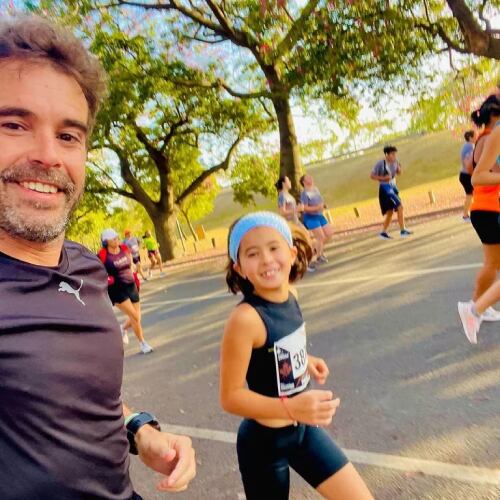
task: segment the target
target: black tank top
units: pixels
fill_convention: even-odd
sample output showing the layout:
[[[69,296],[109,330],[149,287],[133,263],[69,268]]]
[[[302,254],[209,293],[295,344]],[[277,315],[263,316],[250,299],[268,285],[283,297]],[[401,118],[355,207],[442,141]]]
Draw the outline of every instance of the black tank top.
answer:
[[[242,303],[247,303],[255,309],[264,323],[267,333],[265,345],[254,350],[253,348],[246,378],[249,389],[260,394],[272,397],[289,396],[299,393],[306,389],[309,382],[309,374],[307,368],[307,356],[305,326],[299,306],[293,294],[289,294],[288,299],[282,303],[274,303],[255,295],[251,295],[243,299]]]

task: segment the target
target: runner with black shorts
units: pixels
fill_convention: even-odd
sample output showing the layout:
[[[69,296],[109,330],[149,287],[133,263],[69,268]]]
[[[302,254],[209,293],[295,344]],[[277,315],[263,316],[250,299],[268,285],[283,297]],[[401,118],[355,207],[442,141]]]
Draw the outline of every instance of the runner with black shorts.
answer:
[[[132,235],[131,230],[127,229],[123,232],[125,237],[123,242],[129,249],[132,256],[133,263],[135,266],[136,270],[144,281],[147,281],[147,279],[143,272],[141,263],[140,248],[140,242],[138,238]]]
[[[472,301],[458,303],[458,308],[466,336],[471,343],[477,343],[477,334],[482,321],[500,321],[500,312],[494,309],[491,304],[484,309],[477,310],[476,305],[483,295],[493,287],[500,267],[500,184],[474,184],[473,199],[471,207],[471,222],[482,243],[484,255],[484,263],[476,278],[475,288]],[[485,164],[482,169],[488,178],[493,174],[500,172],[500,164],[493,159],[488,166],[483,159],[483,152],[487,139],[493,128],[499,126],[500,116],[500,99],[495,95],[490,95],[482,105],[480,109],[472,113],[471,118],[477,126],[484,126],[484,130],[478,138],[473,157],[473,169],[480,163]]]
[[[126,331],[129,325],[132,327],[136,336],[140,343],[140,349],[143,354],[147,354],[153,351],[152,347],[145,341],[141,323],[140,297],[132,267],[132,256],[126,245],[120,243],[118,233],[112,229],[106,229],[101,234],[101,239],[102,247],[98,254],[105,267],[108,274],[108,292],[111,303],[126,315],[128,319],[122,327],[122,333],[124,344],[128,343],[128,337]]]
[[[459,176],[459,180],[463,187],[465,192],[465,198],[463,212],[463,222],[470,222],[470,215],[469,213],[472,200],[473,187],[471,183],[472,169],[472,157],[474,149],[474,136],[475,134],[473,130],[469,130],[464,133],[464,139],[466,141],[462,147],[460,155],[461,165]]]

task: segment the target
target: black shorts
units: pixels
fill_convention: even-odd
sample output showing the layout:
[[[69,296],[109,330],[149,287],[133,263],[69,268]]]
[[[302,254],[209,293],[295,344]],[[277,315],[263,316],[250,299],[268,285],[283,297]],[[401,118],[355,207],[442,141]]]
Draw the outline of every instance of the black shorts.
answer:
[[[253,420],[246,419],[240,424],[237,440],[237,450],[239,466],[247,500],[261,500],[265,499],[284,500],[289,498],[289,467],[291,467],[307,481],[311,486],[315,488],[346,465],[349,461],[342,450],[337,446],[324,429],[302,424],[280,428],[272,428],[266,427]]]
[[[141,261],[141,260],[140,256],[133,256],[132,259],[134,264],[140,263]]]
[[[114,284],[108,287],[108,294],[111,301],[113,305],[122,303],[128,299],[130,299],[132,303],[136,303],[140,301],[139,294],[135,283],[126,284],[118,283],[119,284]]]
[[[467,195],[471,195],[473,192],[473,187],[471,183],[471,179],[472,175],[467,173],[461,172],[459,176],[459,180],[463,187],[465,192]]]
[[[496,244],[500,244],[500,212],[473,210],[470,215],[472,224],[478,235],[482,243],[486,245]]]

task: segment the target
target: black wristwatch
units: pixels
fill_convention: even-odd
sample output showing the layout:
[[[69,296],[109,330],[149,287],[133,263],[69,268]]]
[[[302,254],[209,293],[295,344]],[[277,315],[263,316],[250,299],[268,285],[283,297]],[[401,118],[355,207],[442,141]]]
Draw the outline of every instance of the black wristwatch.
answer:
[[[146,412],[141,412],[135,416],[128,422],[126,426],[127,432],[127,436],[129,443],[129,452],[132,454],[137,455],[138,453],[137,447],[135,441],[135,436],[138,430],[144,425],[148,424],[160,432],[161,428],[160,425],[156,418],[153,414]]]

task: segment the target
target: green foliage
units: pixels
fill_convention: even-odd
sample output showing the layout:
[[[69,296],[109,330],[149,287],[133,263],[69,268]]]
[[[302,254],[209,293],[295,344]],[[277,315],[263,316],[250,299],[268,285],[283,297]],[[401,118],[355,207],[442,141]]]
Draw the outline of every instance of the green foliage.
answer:
[[[477,108],[486,96],[496,91],[495,87],[500,77],[498,65],[490,59],[483,59],[473,64],[465,66],[459,71],[445,75],[437,89],[431,89],[421,96],[412,109],[412,118],[409,131],[419,132],[445,130],[451,130],[458,134],[464,130],[471,128],[470,113]]]
[[[238,156],[234,167],[231,172],[231,182],[234,200],[244,206],[255,204],[255,195],[259,194],[265,197],[269,197],[276,193],[274,185],[279,175],[279,158],[275,155],[267,155],[263,154],[258,156],[247,154],[243,154]]]

